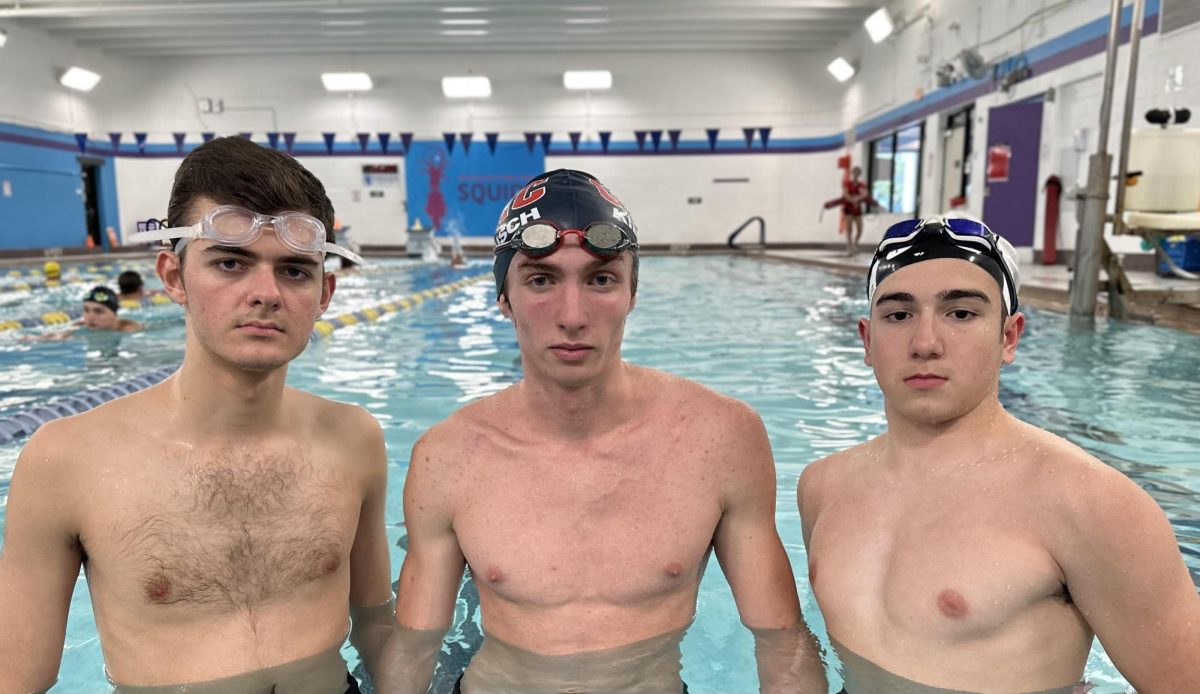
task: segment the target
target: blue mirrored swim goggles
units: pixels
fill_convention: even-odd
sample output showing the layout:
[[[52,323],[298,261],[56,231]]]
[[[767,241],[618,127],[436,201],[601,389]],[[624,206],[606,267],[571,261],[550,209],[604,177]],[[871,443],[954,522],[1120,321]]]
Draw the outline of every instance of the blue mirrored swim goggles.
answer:
[[[959,248],[965,260],[967,254],[976,253],[995,264],[995,272],[985,260],[980,266],[997,277],[1008,314],[1014,313],[1018,306],[1017,297],[1019,274],[1014,248],[1008,242],[979,220],[963,217],[938,217],[904,220],[893,225],[886,230],[873,258],[869,273],[868,295],[873,296],[876,288],[886,275],[917,260],[903,257],[904,252],[933,236],[944,245]],[[880,264],[891,264],[889,268],[880,276]],[[954,257],[936,255],[930,257]]]
[[[340,246],[327,242],[325,225],[313,216],[293,211],[275,215],[263,215],[235,205],[222,205],[213,209],[195,224],[185,227],[172,227],[136,233],[128,239],[132,243],[179,239],[173,250],[180,253],[191,239],[209,239],[228,246],[249,246],[261,238],[264,228],[270,226],[284,246],[302,254],[336,254],[360,265],[364,262],[361,256]]]

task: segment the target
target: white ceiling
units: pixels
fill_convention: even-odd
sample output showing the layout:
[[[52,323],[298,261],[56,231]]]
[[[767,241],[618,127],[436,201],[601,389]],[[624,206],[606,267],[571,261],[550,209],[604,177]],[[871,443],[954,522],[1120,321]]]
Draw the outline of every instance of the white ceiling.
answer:
[[[136,57],[337,53],[472,52],[522,51],[645,52],[704,50],[830,51],[841,39],[862,28],[862,21],[884,0],[461,0],[83,0],[0,0],[0,17],[113,56]],[[444,32],[487,32],[454,35]]]

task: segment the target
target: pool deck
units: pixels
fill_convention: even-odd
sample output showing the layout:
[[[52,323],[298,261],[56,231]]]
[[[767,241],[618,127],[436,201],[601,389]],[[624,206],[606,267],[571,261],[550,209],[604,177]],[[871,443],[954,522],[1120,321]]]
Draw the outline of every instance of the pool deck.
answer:
[[[1200,304],[1175,303],[1183,293],[1194,292],[1200,288],[1200,282],[1189,280],[1161,277],[1151,272],[1126,272],[1133,288],[1142,295],[1137,302],[1129,302],[1129,321],[1137,323],[1168,327],[1200,334]],[[1068,266],[1026,263],[1021,266],[1022,275],[1019,295],[1021,302],[1042,309],[1067,312],[1070,303],[1069,284],[1072,272]],[[744,251],[746,254],[771,260],[795,263],[823,268],[837,273],[865,277],[872,255],[868,253],[860,253],[851,259],[842,250],[818,249],[788,250],[768,249],[764,251]],[[1102,291],[1098,297],[1097,316],[1108,317],[1108,297]],[[1100,280],[1102,284],[1107,281],[1107,273],[1102,270]]]

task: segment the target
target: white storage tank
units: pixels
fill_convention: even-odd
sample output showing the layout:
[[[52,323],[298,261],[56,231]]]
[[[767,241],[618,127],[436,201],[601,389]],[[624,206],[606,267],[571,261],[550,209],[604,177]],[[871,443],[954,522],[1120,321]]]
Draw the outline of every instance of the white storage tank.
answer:
[[[1155,212],[1192,212],[1200,210],[1200,129],[1168,129],[1155,128],[1134,130],[1131,134],[1128,172],[1143,172],[1135,184],[1126,188],[1125,210]]]

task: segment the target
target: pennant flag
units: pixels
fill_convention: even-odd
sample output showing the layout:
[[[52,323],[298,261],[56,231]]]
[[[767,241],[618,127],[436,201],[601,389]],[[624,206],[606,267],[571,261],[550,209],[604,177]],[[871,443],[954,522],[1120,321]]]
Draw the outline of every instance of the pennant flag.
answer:
[[[659,152],[662,134],[662,130],[655,130],[649,132],[654,152],[657,153]]]
[[[75,138],[80,151],[82,153],[86,152],[88,136],[89,135],[85,132],[81,133],[75,133]]]
[[[754,128],[743,128],[743,132],[746,145],[748,149],[751,147],[755,132]]]
[[[252,132],[239,132],[238,135],[240,137],[247,140],[251,140],[252,138]]]
[[[147,132],[135,132],[134,135],[137,146],[140,152],[144,154],[145,150],[147,136]]]
[[[122,132],[110,132],[109,135],[112,146],[113,153],[118,153],[120,146],[120,142],[122,138]]]
[[[409,132],[401,132],[400,136],[404,151],[405,156],[410,152],[410,148],[413,137],[413,133]]]
[[[332,132],[323,132],[322,134],[328,154],[332,154],[334,146],[334,141],[336,137],[336,133]]]
[[[386,155],[388,151],[388,146],[390,139],[390,133],[386,132],[378,132],[376,135],[381,147],[382,153]]]
[[[270,149],[277,149],[279,140],[279,132],[268,132],[266,133]]]
[[[611,131],[599,131],[598,134],[601,144],[602,152],[606,154],[608,149],[611,136]]]
[[[581,132],[570,132],[568,133],[571,144],[572,151],[577,152],[581,136]]]
[[[174,132],[173,136],[178,152],[182,152],[182,151],[186,137],[186,132]],[[205,142],[212,140],[212,133],[205,133],[206,138]]]
[[[210,132],[203,132],[202,135],[202,140],[206,143],[214,139],[216,133]]]
[[[528,151],[532,154],[535,143],[537,138],[537,134],[532,132],[525,132],[524,136]]]
[[[771,130],[771,127],[760,127],[758,130],[762,144],[763,150],[767,149],[768,145],[769,138]]]
[[[488,147],[491,153],[494,154],[498,140],[498,132],[489,132],[485,134]]]
[[[296,132],[284,132],[282,134],[286,149],[289,154],[292,153],[296,136]]]
[[[635,137],[637,142],[638,150],[643,152],[647,131],[634,131]]]
[[[544,132],[540,134],[540,137],[543,147],[545,153],[549,154],[552,137],[552,132]]]
[[[456,137],[455,133],[443,133],[443,137],[449,154],[453,154]]]
[[[362,153],[366,153],[369,145],[370,137],[370,132],[361,132],[356,134],[357,138],[359,142]]]
[[[681,134],[681,130],[677,129],[669,130],[667,132],[671,144],[672,150],[677,150]]]
[[[469,155],[469,151],[470,147],[473,137],[473,133],[461,133],[460,138],[463,146],[464,154]]]
[[[706,128],[706,132],[710,147],[710,151],[714,151],[715,149],[718,137],[719,129],[715,128],[707,129]]]

